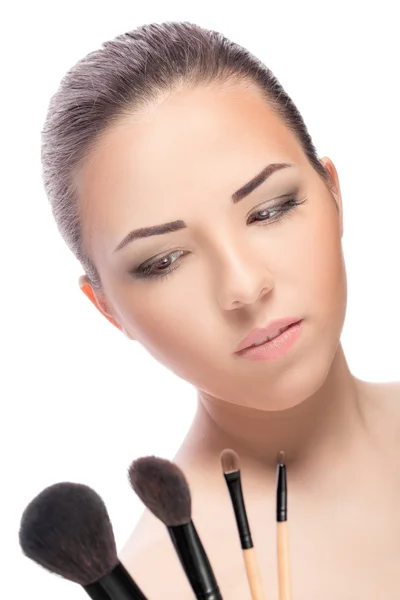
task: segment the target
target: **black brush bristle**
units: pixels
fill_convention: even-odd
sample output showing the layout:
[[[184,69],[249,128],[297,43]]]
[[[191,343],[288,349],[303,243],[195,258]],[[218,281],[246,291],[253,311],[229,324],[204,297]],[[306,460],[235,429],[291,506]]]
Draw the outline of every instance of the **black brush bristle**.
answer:
[[[43,567],[69,580],[82,585],[93,583],[112,570],[118,562],[115,539],[108,513],[103,501],[97,493],[89,487],[82,484],[63,482],[51,486],[45,489],[29,503],[22,516],[19,534],[19,539],[22,550],[25,555]]]
[[[168,527],[182,525],[189,523],[191,519],[191,498],[189,486],[183,473],[177,465],[168,460],[152,456],[140,458],[134,461],[129,468],[129,478],[132,488],[148,509]]]

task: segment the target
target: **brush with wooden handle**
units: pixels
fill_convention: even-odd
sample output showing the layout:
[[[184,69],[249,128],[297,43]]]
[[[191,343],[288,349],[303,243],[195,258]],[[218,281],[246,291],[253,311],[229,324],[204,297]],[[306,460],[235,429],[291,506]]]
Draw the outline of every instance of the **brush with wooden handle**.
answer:
[[[225,449],[220,455],[221,464],[224,476],[229,492],[234,512],[241,545],[249,585],[251,593],[252,600],[267,600],[264,591],[256,553],[253,543],[244,500],[241,480],[241,476],[239,460],[237,453],[230,449]]]
[[[289,541],[287,503],[287,483],[285,459],[285,455],[282,450],[278,456],[277,473],[277,498],[276,506],[277,512],[276,516],[277,524],[277,548],[278,570],[278,578],[279,600],[292,600],[292,590],[290,568]]]

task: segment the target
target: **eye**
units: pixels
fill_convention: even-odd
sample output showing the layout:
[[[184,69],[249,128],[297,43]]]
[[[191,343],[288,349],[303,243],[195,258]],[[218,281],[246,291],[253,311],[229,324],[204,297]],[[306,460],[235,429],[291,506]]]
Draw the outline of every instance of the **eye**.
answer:
[[[133,272],[136,278],[153,277],[162,277],[171,272],[176,266],[177,261],[185,254],[183,250],[177,250],[161,257],[144,262],[136,269]]]
[[[276,222],[280,220],[288,213],[297,207],[305,202],[306,200],[298,201],[294,198],[290,198],[283,202],[270,208],[261,209],[253,212],[249,217],[247,223],[249,224],[255,222]]]
[[[250,217],[250,222],[259,221],[263,221],[271,219],[277,214],[280,212],[276,209],[262,209],[264,210],[257,211],[253,213]]]

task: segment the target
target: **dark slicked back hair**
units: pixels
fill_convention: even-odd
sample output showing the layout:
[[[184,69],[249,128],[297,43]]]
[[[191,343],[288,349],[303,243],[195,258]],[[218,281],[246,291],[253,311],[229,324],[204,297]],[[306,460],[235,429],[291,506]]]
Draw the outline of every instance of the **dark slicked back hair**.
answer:
[[[101,134],[121,117],[138,112],[164,94],[184,86],[215,85],[243,82],[257,85],[274,111],[298,138],[307,158],[317,173],[328,183],[329,175],[320,161],[310,135],[300,113],[275,76],[265,65],[247,50],[218,33],[187,22],[168,22],[160,24],[146,24],[103,44],[101,48],[89,54],[75,65],[64,77],[57,92],[51,99],[42,135],[42,158],[44,185],[58,229],[70,249],[79,260],[93,287],[102,288],[99,274],[89,254],[85,249],[82,204],[78,202],[74,179],[81,162],[95,146]]]

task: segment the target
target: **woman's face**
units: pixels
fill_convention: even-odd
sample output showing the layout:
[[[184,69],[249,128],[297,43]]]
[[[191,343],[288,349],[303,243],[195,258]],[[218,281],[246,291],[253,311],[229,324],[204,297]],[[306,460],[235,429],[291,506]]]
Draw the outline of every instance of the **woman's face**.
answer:
[[[332,193],[310,165],[296,137],[272,111],[260,92],[246,85],[227,86],[179,90],[133,117],[125,117],[103,135],[94,152],[87,158],[77,177],[78,190],[83,204],[86,247],[98,269],[103,285],[103,294],[97,293],[98,307],[130,337],[139,341],[158,361],[208,395],[240,405],[275,410],[293,407],[315,392],[323,382],[335,356],[344,320],[346,300],[346,280],[341,247],[341,201],[336,172],[329,160],[324,161],[331,173],[336,188]],[[300,333],[293,346],[281,357],[256,361],[236,352],[239,344],[253,329],[264,327],[272,320],[287,317],[301,318]],[[291,165],[275,169],[259,184],[245,186],[271,164]]]

